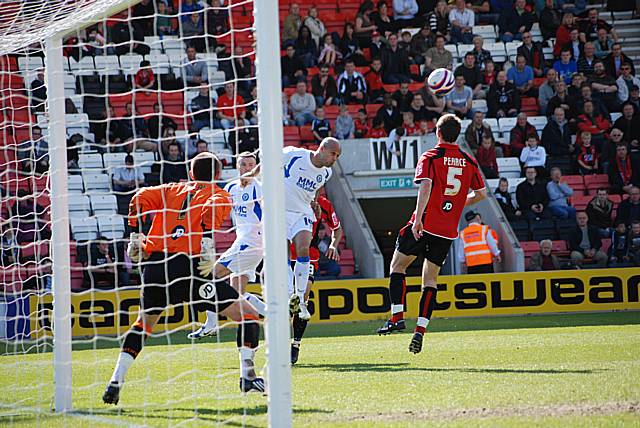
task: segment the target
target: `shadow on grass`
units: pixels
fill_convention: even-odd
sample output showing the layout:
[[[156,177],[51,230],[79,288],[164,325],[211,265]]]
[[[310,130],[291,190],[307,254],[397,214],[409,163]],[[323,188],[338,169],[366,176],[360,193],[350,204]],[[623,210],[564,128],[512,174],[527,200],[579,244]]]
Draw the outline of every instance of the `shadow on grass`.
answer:
[[[295,365],[296,369],[324,369],[329,371],[344,372],[400,372],[404,371],[441,372],[478,373],[499,374],[592,374],[604,371],[606,369],[599,369],[595,370],[587,369],[527,369],[475,368],[471,367],[449,368],[414,367],[406,363],[386,364],[366,363],[330,364],[301,364]]]
[[[165,408],[133,409],[119,408],[84,410],[78,410],[72,413],[79,416],[110,418],[109,417],[150,419],[165,420],[168,425],[172,425],[171,421],[182,421],[194,418],[209,422],[222,423],[229,426],[239,426],[251,428],[257,428],[258,426],[249,424],[245,421],[238,421],[228,418],[238,418],[245,415],[250,416],[259,416],[267,414],[267,405],[255,405],[257,406],[240,407],[219,409],[202,407],[194,408]],[[297,414],[328,414],[333,412],[328,410],[312,408],[298,408],[294,407],[293,411]]]

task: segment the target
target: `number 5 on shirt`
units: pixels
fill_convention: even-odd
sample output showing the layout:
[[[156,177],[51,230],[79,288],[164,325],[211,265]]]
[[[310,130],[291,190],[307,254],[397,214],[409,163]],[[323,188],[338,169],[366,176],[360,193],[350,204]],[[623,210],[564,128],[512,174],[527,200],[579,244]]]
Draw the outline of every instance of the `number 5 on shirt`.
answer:
[[[454,196],[458,194],[460,190],[461,186],[461,181],[456,177],[463,174],[463,169],[458,167],[449,167],[447,173],[447,186],[444,192],[444,196]]]

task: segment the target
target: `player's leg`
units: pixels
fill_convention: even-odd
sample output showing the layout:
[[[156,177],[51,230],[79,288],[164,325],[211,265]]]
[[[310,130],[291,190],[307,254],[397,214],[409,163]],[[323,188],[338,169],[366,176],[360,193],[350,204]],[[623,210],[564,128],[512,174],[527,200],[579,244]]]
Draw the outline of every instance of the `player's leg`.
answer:
[[[162,312],[144,313],[141,311],[136,320],[125,335],[125,336],[118,359],[110,380],[103,395],[103,402],[107,404],[118,404],[120,391],[125,381],[126,374],[136,358],[141,351],[145,340],[150,335]]]
[[[211,308],[205,310],[206,317],[205,322],[201,327],[187,335],[188,339],[200,339],[206,337],[217,336],[219,328],[218,323],[218,314]],[[222,258],[215,265],[214,277],[218,280],[222,281],[230,277],[231,271],[224,265],[219,262]]]
[[[426,234],[425,238],[428,243],[428,249],[426,252],[422,273],[422,291],[417,322],[409,348],[409,352],[418,353],[422,350],[423,337],[430,321],[436,304],[437,288],[437,279],[441,267],[444,263],[452,241]]]
[[[424,244],[415,240],[408,226],[406,226],[399,231],[396,242],[396,248],[394,252],[390,266],[389,291],[392,317],[378,330],[378,334],[389,334],[395,331],[400,331],[406,328],[404,320],[404,308],[406,293],[406,269],[415,261],[417,253],[423,251]]]
[[[298,314],[303,319],[309,319],[310,315],[307,309],[304,299],[308,285],[310,264],[309,249],[312,238],[312,234],[310,230],[299,230],[293,238],[293,243],[296,250],[296,262],[294,269],[295,297],[300,301]]]
[[[309,321],[308,319],[302,319],[297,312],[295,313],[292,320],[293,336],[291,347],[291,363],[295,364],[298,359],[301,342]],[[308,281],[309,285],[304,297],[304,301],[307,302],[310,294],[311,288],[315,281],[315,268],[313,264],[310,265],[309,277]]]

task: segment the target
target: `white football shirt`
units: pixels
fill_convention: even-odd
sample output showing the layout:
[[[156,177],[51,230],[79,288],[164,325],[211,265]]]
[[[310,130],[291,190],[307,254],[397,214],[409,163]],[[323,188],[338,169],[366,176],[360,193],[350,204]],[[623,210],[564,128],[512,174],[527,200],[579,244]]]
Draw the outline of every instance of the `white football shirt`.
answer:
[[[232,212],[232,219],[236,227],[236,241],[255,247],[262,247],[262,185],[258,180],[254,179],[249,182],[246,186],[242,186],[240,179],[236,179],[228,183],[224,189],[231,195],[233,203]]]
[[[310,205],[319,189],[330,179],[332,172],[331,168],[327,167],[316,168],[311,161],[311,156],[313,152],[307,149],[292,147],[285,147],[283,151],[285,191],[285,207],[286,211],[302,213],[315,217],[312,209]]]

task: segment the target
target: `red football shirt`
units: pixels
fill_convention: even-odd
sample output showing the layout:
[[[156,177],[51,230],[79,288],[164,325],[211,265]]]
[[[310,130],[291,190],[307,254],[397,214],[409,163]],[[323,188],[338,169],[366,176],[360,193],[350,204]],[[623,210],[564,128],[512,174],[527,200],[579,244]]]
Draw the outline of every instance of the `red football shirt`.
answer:
[[[235,95],[235,100],[230,97],[225,93],[218,97],[217,106],[221,113],[222,114],[229,117],[234,117],[239,116],[241,112],[245,111],[244,102],[243,98],[239,95]]]
[[[310,247],[310,258],[317,270],[317,263],[320,255],[317,246],[318,242],[317,233],[320,222],[325,222],[332,231],[337,229],[341,226],[340,221],[335,212],[332,204],[329,199],[322,195],[320,195],[317,200],[317,201],[321,208],[321,217],[317,219],[313,226],[313,238]],[[296,256],[295,248],[293,244],[290,244],[291,260],[295,261],[297,257]]]
[[[462,150],[455,144],[439,143],[436,147],[423,153],[416,168],[414,181],[418,184],[425,179],[431,180],[432,186],[430,195],[423,218],[424,230],[433,235],[449,239],[455,239],[458,235],[458,224],[470,190],[482,190],[485,186],[476,161]],[[413,223],[415,216],[415,210],[409,222]]]

